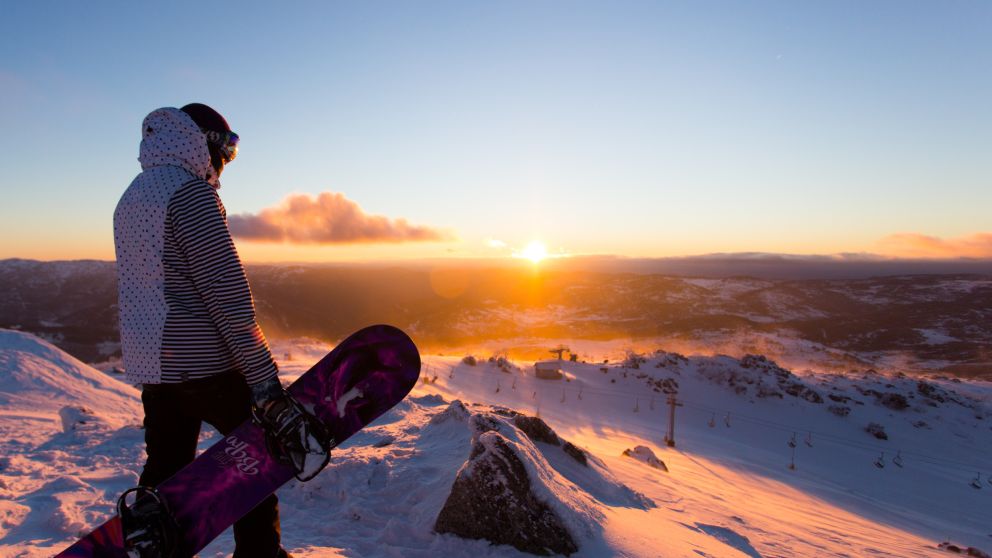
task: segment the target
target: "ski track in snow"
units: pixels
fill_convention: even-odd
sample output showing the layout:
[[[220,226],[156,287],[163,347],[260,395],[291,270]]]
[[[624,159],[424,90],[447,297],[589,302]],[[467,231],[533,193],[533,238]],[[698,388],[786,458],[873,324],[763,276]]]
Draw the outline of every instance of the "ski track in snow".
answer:
[[[661,357],[649,356],[640,369],[564,362],[570,381],[536,379],[528,362],[507,373],[486,362],[470,367],[456,357],[424,357],[435,383],[420,382],[408,399],[334,451],[330,466],[310,483],[291,482],[279,490],[284,544],[296,557],[403,557],[468,556],[487,558],[528,556],[512,548],[433,533],[432,526],[469,451],[472,434],[463,421],[430,421],[453,401],[503,406],[543,418],[562,437],[589,451],[605,471],[602,478],[559,457],[552,446],[520,443],[544,455],[549,468],[531,471],[549,482],[544,498],[578,498],[561,511],[576,514],[580,558],[608,556],[628,557],[946,556],[936,546],[942,539],[988,551],[992,543],[992,417],[992,386],[987,382],[930,381],[959,400],[932,407],[918,392],[904,411],[886,408],[867,391],[911,393],[917,380],[883,375],[804,374],[796,379],[825,396],[821,405],[786,395],[781,398],[736,394],[727,381],[729,371],[748,375],[726,357],[694,357],[678,365],[655,368]],[[144,459],[139,392],[28,335],[0,330],[0,557],[48,557],[110,516],[118,493],[135,484]],[[308,341],[275,343],[284,381],[304,372],[328,347]],[[651,390],[647,379],[676,379],[684,405],[676,411],[676,448],[662,442],[668,423],[665,395]],[[200,557],[227,557],[234,550],[230,529],[200,553]],[[622,452],[644,445],[668,467],[664,472]],[[849,398],[850,415],[841,418],[827,411],[829,394]],[[882,423],[890,439],[879,441],[863,431],[868,421]],[[631,490],[648,497],[656,507],[632,505]],[[985,486],[978,491],[967,484],[980,469]],[[205,426],[201,449],[220,438]],[[797,434],[795,470],[790,470],[792,432]],[[887,467],[880,469],[871,464],[884,450]],[[902,469],[891,460],[901,450]]]

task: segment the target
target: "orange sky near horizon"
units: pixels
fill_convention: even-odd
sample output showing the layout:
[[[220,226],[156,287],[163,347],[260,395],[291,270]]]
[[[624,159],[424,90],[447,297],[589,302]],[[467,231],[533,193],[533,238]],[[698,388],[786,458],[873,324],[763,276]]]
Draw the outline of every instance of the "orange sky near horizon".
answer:
[[[549,256],[578,256],[603,255],[638,258],[686,257],[715,253],[758,252],[797,255],[833,255],[847,253],[860,253],[892,258],[923,259],[992,258],[992,233],[978,233],[955,238],[944,238],[916,233],[895,233],[871,242],[859,243],[853,239],[844,243],[814,245],[791,243],[784,239],[782,243],[759,245],[740,239],[723,244],[698,238],[676,246],[659,247],[656,243],[644,241],[642,246],[632,243],[626,247],[603,244],[585,248],[560,243],[550,238],[521,238],[519,242],[454,240],[430,242],[303,244],[283,242],[260,242],[235,239],[240,254],[245,263],[411,261],[425,259],[454,259],[507,258],[523,251],[530,242],[538,241],[546,245]],[[89,231],[73,233],[49,228],[44,235],[20,239],[5,239],[0,246],[0,258],[18,258],[42,260],[114,259],[112,234],[109,230],[99,234]]]

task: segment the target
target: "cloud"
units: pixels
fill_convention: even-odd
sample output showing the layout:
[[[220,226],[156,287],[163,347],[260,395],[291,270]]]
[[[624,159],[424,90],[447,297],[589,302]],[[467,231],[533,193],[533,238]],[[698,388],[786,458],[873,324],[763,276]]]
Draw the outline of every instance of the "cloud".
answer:
[[[339,193],[323,192],[315,197],[305,194],[288,195],[278,206],[264,209],[256,214],[239,214],[228,217],[229,225],[233,235],[245,240],[264,242],[285,242],[298,244],[394,243],[453,240],[453,235],[449,232],[425,226],[412,225],[402,218],[390,219],[383,216],[366,214],[358,204]]]
[[[879,246],[882,252],[891,256],[909,258],[992,258],[992,233],[977,233],[962,237],[954,238],[943,238],[916,233],[898,233],[886,237],[879,241]]]

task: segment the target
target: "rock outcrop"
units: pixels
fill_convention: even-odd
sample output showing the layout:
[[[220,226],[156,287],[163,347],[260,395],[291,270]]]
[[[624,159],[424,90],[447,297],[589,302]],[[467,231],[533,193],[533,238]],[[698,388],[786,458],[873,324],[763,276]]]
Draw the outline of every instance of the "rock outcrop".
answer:
[[[541,442],[556,446],[560,446],[565,453],[584,466],[588,466],[588,461],[586,452],[568,441],[560,438],[541,418],[522,415],[517,414],[514,418],[514,425],[524,433],[530,439],[535,442]]]
[[[522,460],[499,432],[492,430],[481,434],[475,441],[468,461],[457,476],[450,494],[435,523],[435,532],[450,533],[467,538],[481,538],[497,544],[508,544],[522,551],[538,555],[562,554],[569,555],[578,550],[578,545],[564,525],[561,519],[547,504],[536,497],[531,488],[532,481]]]
[[[603,506],[622,506],[646,510],[655,506],[654,502],[618,481],[600,459],[560,437],[544,420],[502,407],[474,404],[467,406],[457,400],[429,420],[429,428],[455,429],[445,435],[456,435],[459,424],[468,430],[471,446],[468,450],[469,458],[458,472],[449,495],[435,521],[434,531],[513,546],[521,551],[539,555],[574,553],[598,529],[605,518]]]

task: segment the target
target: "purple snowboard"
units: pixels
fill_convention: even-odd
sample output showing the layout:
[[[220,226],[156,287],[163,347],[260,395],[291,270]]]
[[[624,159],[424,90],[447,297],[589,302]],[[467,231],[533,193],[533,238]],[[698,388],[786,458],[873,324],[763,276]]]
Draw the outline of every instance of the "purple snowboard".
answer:
[[[345,340],[289,387],[288,391],[327,426],[334,440],[339,444],[400,402],[416,384],[420,369],[420,356],[412,340],[399,329],[383,324],[362,329]],[[262,428],[248,421],[201,454],[193,462],[159,485],[158,490],[168,503],[182,531],[179,556],[195,554],[274,491],[295,476],[291,466],[281,464],[267,454]],[[87,557],[126,558],[119,516],[115,516],[56,557]]]

